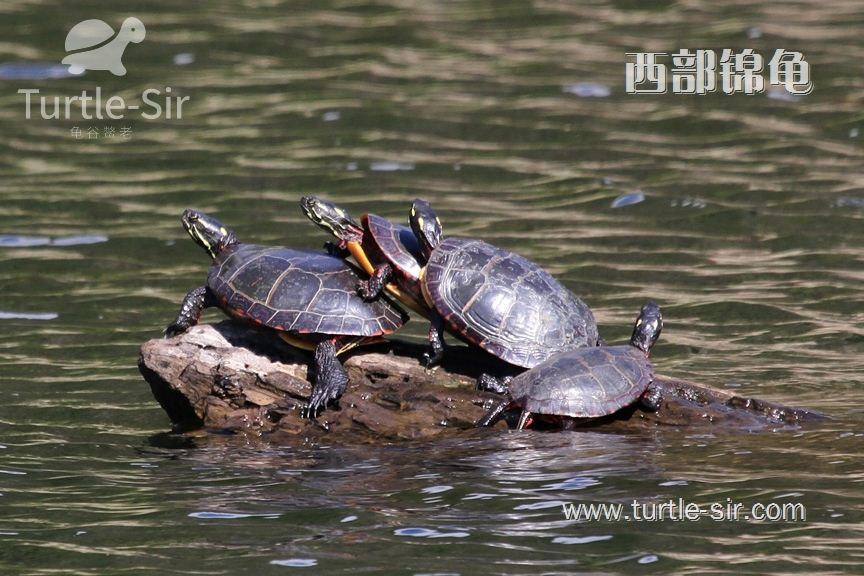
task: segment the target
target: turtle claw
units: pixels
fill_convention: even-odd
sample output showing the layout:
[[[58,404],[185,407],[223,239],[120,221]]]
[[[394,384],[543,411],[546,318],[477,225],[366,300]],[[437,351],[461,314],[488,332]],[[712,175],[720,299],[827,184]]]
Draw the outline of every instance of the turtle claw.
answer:
[[[316,347],[315,354],[315,382],[308,403],[301,413],[304,418],[313,419],[317,417],[320,412],[324,410],[331,401],[337,404],[338,398],[344,393],[349,379],[347,373],[342,365],[336,358],[336,348],[334,340],[325,340]]]
[[[187,332],[194,324],[194,323],[177,320],[168,325],[163,331],[165,338],[170,338],[178,336],[183,334]]]
[[[310,401],[300,409],[300,417],[305,420],[306,419],[314,419],[317,415],[317,411],[314,411]]]
[[[382,264],[377,267],[367,280],[361,280],[357,282],[357,292],[364,300],[369,301],[376,299],[384,289],[392,274],[392,267],[388,264]]]
[[[487,427],[493,425],[509,407],[511,403],[511,398],[505,398],[492,407],[482,418],[475,423],[475,427]]]
[[[428,338],[429,348],[423,355],[423,364],[427,370],[431,369],[442,361],[444,354],[444,344],[442,336],[443,326],[443,320],[437,313],[433,311],[430,326]]]
[[[326,408],[328,403],[333,399],[331,398],[321,398],[322,394],[318,394],[315,392],[308,403],[301,409],[301,417],[305,419],[316,420],[319,414]],[[333,404],[338,408],[338,402],[334,401]]]
[[[443,358],[444,354],[443,349],[435,349],[437,350],[424,352],[422,359],[422,363],[427,371],[432,369],[438,365]]]
[[[325,385],[318,385],[317,382],[313,389],[307,404],[302,410],[301,414],[303,418],[310,419],[315,419],[331,402],[335,405],[338,405],[337,400],[344,390],[344,387],[332,387]]]
[[[207,286],[202,286],[190,290],[184,298],[177,316],[174,321],[165,328],[164,333],[167,339],[184,333],[197,323],[203,309],[215,305],[214,299]]]
[[[171,338],[179,335],[184,333],[189,328],[176,323],[171,323],[163,331],[165,338]]]

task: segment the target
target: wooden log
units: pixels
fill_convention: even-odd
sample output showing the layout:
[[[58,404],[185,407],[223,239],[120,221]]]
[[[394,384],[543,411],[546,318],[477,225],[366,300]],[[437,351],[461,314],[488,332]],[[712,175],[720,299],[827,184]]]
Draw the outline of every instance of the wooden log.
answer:
[[[312,355],[287,345],[272,332],[227,319],[215,325],[198,325],[179,337],[152,339],[142,346],[138,367],[178,432],[201,428],[252,434],[287,433],[292,435],[347,434],[392,439],[429,437],[471,427],[499,397],[475,389],[475,379],[483,370],[499,374],[505,365],[485,353],[465,346],[450,346],[443,366],[427,372],[419,362],[424,346],[396,340],[354,351],[342,358],[351,379],[338,408],[328,408],[315,422],[300,418],[300,409],[311,391],[305,375]],[[658,376],[655,384],[663,389],[663,404],[654,413],[633,407],[585,425],[609,430],[648,429],[660,426],[697,427],[734,431],[795,427],[826,418],[818,413],[739,396],[704,385]]]

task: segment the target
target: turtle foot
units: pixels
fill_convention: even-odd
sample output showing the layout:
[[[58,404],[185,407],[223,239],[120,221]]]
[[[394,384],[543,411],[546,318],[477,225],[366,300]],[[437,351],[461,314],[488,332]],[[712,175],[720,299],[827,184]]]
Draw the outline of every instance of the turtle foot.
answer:
[[[444,354],[444,343],[442,335],[443,329],[443,320],[437,312],[433,311],[428,335],[429,349],[424,353],[422,362],[425,368],[428,370],[437,365],[442,361]]]
[[[442,361],[444,354],[443,348],[430,350],[424,353],[421,361],[426,370],[430,370],[436,366]]]
[[[334,399],[323,394],[317,394],[313,391],[313,396],[311,396],[309,401],[301,410],[301,417],[305,419],[314,420],[327,408],[328,404],[334,408],[339,408],[338,399]],[[324,429],[329,431],[329,426],[325,425],[321,425]]]
[[[216,305],[215,299],[212,294],[206,286],[200,286],[189,291],[184,298],[177,316],[173,322],[167,326],[164,332],[165,336],[170,338],[186,332],[191,327],[196,325],[204,308],[211,307]]]
[[[360,280],[357,284],[357,289],[358,293],[364,300],[368,301],[373,300],[379,296],[384,289],[392,274],[392,267],[388,264],[382,264],[377,267],[367,280]]]
[[[509,398],[505,398],[492,407],[488,412],[475,423],[475,427],[487,427],[492,425],[497,422],[503,413],[509,408],[511,401]]]
[[[373,286],[370,286],[371,282],[370,280],[359,280],[356,285],[356,290],[359,296],[366,301],[371,301],[378,297],[380,291],[376,291]]]
[[[181,335],[187,331],[191,326],[191,324],[175,322],[173,322],[167,326],[164,331],[165,338],[170,338]]]
[[[651,385],[646,390],[640,398],[640,405],[649,411],[654,412],[658,411],[660,409],[662,402],[662,393],[658,387]]]
[[[478,390],[492,392],[498,394],[504,394],[508,392],[512,377],[507,376],[502,378],[498,378],[486,373],[482,373],[477,380],[477,386]]]
[[[331,403],[335,403],[346,389],[349,379],[346,371],[336,357],[336,343],[332,340],[327,340],[317,345],[315,353],[315,380],[308,403],[302,411],[302,417],[313,419]]]

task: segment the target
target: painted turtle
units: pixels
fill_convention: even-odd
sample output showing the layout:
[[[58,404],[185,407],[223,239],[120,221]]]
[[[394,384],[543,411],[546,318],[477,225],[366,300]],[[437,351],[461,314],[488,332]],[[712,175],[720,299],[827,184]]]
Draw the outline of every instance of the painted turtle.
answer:
[[[217,306],[229,315],[274,329],[287,341],[293,345],[314,351],[314,383],[305,414],[312,417],[343,393],[348,381],[347,374],[336,355],[359,344],[373,341],[400,328],[408,317],[384,298],[368,303],[355,293],[357,278],[355,269],[342,259],[315,252],[239,243],[233,233],[213,217],[187,208],[182,217],[183,226],[193,239],[213,257],[206,285],[191,290],[184,299],[176,319],[165,330],[166,335],[173,336],[184,332],[197,323],[203,308]]]
[[[508,390],[505,397],[482,418],[478,421],[477,426],[489,426],[498,420],[504,412],[516,408],[522,411],[516,428],[522,429],[530,425],[535,415],[546,418],[552,417],[570,424],[576,419],[589,419],[608,415],[639,400],[649,409],[658,409],[661,400],[659,390],[651,385],[654,379],[654,368],[647,356],[662,331],[662,316],[658,304],[650,302],[643,306],[635,324],[629,345],[573,349],[555,355],[531,369],[511,379],[505,384]]]
[[[369,276],[368,280],[360,280],[357,285],[358,293],[368,300],[376,299],[383,290],[414,311],[429,318],[429,308],[425,301],[420,287],[421,255],[416,237],[410,228],[396,224],[376,214],[363,214],[359,223],[345,210],[333,203],[314,196],[306,196],[301,199],[301,208],[311,221],[335,236],[338,241],[337,245],[327,244],[328,251],[333,255],[346,256],[350,254]]]
[[[421,287],[426,301],[432,310],[429,338],[430,350],[426,354],[427,367],[437,363],[443,356],[442,329],[445,325],[468,342],[478,346],[509,363],[520,367],[531,368],[558,352],[580,347],[596,347],[600,341],[594,317],[588,306],[539,266],[523,257],[479,240],[452,238],[441,240],[441,224],[428,202],[418,198],[412,205],[410,223],[420,245],[425,264],[421,272]]]

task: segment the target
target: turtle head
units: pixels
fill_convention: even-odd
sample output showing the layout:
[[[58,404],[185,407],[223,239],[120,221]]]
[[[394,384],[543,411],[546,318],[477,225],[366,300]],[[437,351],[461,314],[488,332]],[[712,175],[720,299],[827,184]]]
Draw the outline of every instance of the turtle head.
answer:
[[[663,326],[662,316],[660,308],[655,302],[650,301],[641,308],[640,314],[636,321],[630,343],[641,350],[647,355],[659,337]]]
[[[428,259],[432,252],[441,243],[442,229],[441,224],[435,212],[427,201],[419,198],[414,200],[411,210],[409,219],[411,227],[418,240],[423,256]]]
[[[124,21],[118,34],[130,42],[135,43],[139,43],[144,40],[146,34],[146,30],[142,21],[134,17],[129,17]]]
[[[208,252],[213,259],[220,253],[225,247],[238,243],[234,232],[228,229],[216,218],[192,209],[187,209],[183,212],[182,221],[184,228],[194,240]]]
[[[348,212],[332,203],[315,196],[304,196],[301,200],[301,208],[308,218],[320,227],[331,233],[339,240],[342,247],[349,242],[361,242],[363,237],[363,227],[352,218]]]

